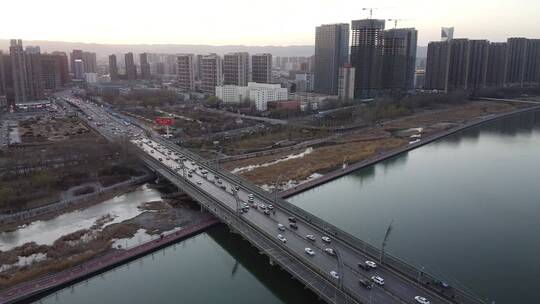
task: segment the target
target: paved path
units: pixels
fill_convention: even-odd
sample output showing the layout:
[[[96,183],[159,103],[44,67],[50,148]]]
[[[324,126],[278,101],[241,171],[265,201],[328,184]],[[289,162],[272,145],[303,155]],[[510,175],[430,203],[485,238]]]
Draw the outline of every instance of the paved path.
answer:
[[[54,274],[16,285],[0,292],[0,303],[15,303],[19,301],[40,297],[55,290],[61,289],[73,283],[90,277],[96,274],[115,267],[134,259],[164,247],[180,240],[199,233],[218,223],[218,219],[208,215],[203,221],[178,231],[169,234],[160,239],[153,240],[131,248],[126,250],[116,251],[104,255],[90,260],[82,264]]]

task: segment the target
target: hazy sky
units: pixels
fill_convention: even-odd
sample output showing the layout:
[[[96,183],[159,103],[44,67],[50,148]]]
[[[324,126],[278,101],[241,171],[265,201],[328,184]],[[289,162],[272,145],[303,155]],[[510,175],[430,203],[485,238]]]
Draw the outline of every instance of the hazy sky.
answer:
[[[376,0],[204,0],[200,1],[170,0],[85,0],[28,0],[23,1],[2,1],[2,16],[0,20],[0,38],[20,38],[28,40],[55,40],[77,42],[118,43],[151,43],[206,44],[220,45],[229,44],[260,45],[297,45],[314,44],[315,25],[327,23],[348,22],[354,19],[363,19],[369,14],[361,8],[372,6],[382,8],[374,12],[374,18],[385,19],[392,18],[407,19],[397,26],[416,27],[419,31],[419,45],[425,45],[427,41],[438,40],[441,26],[456,26],[456,37],[483,38],[499,42],[510,36],[540,37],[540,0],[408,0]]]

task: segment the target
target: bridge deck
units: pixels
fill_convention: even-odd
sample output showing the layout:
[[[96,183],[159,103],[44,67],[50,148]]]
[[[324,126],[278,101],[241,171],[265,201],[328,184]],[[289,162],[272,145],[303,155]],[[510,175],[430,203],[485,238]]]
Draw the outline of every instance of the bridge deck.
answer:
[[[205,207],[270,258],[272,262],[278,264],[329,303],[417,303],[414,296],[421,296],[429,299],[431,304],[446,303],[476,304],[485,302],[459,289],[453,288],[442,290],[435,287],[436,279],[428,274],[419,272],[416,268],[392,256],[385,255],[383,264],[369,271],[358,267],[358,263],[363,263],[367,260],[377,261],[380,251],[376,248],[280,198],[274,199],[272,195],[246,180],[211,165],[208,161],[193,153],[157,136],[143,142],[139,134],[152,133],[135,122],[128,126],[116,115],[111,115],[111,110],[104,111],[92,103],[74,100],[70,101],[87,115],[93,118],[88,124],[111,140],[120,140],[125,135],[114,132],[121,128],[140,138],[132,141],[140,158],[150,167],[198,201]],[[274,211],[265,215],[260,208],[250,208],[247,213],[238,213],[238,204],[247,203],[249,194],[254,194],[254,205],[274,205]],[[359,279],[368,279],[377,274],[385,279],[385,285],[367,289],[359,285]],[[297,229],[291,229],[288,224],[291,216],[297,218]],[[308,246],[316,252],[314,256],[307,255],[304,250]],[[324,248],[333,248],[338,256],[326,254]],[[341,281],[330,276],[330,271],[338,271]],[[287,240],[285,244],[277,239],[277,234],[282,234]],[[240,186],[236,199],[231,186]],[[190,179],[182,168],[194,170]],[[332,239],[330,243],[323,242],[320,236],[327,236]],[[317,240],[311,241],[306,239],[307,234],[313,234]],[[278,231],[278,222],[286,226],[285,231]],[[209,172],[207,178],[204,178],[199,167]],[[97,127],[97,120],[105,123],[106,127]],[[176,161],[179,155],[186,157],[186,161]],[[216,178],[221,179],[224,189],[216,182]]]

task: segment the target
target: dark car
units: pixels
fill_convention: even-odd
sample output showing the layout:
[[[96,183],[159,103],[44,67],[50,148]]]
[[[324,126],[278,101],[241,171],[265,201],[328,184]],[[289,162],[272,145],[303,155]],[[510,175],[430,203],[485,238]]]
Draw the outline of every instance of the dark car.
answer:
[[[371,289],[373,286],[373,285],[369,280],[360,278],[359,280],[359,284],[365,288],[367,289]]]
[[[298,222],[297,221],[295,217],[290,217],[288,218],[289,222],[294,223]]]
[[[290,223],[289,226],[290,228],[294,229],[298,229],[298,226],[294,223]]]
[[[358,263],[358,267],[362,269],[367,271],[371,270],[371,267],[370,267],[363,262],[362,263]]]

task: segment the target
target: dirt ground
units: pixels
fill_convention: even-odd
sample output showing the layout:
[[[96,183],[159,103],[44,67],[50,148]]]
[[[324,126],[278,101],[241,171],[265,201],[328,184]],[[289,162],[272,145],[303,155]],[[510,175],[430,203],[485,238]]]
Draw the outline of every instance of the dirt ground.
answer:
[[[475,101],[462,105],[440,109],[420,112],[415,115],[384,122],[379,125],[350,132],[333,141],[326,142],[323,146],[313,147],[313,151],[301,158],[297,158],[239,173],[237,173],[259,185],[272,185],[281,174],[281,182],[293,180],[298,182],[306,179],[315,173],[323,174],[341,167],[345,163],[349,164],[360,161],[378,154],[398,148],[408,144],[412,133],[405,135],[397,132],[413,128],[422,128],[421,136],[434,134],[483,116],[511,111],[524,106],[485,101]],[[229,162],[222,165],[229,170],[255,165],[266,164],[284,158],[288,155],[302,152],[303,150]]]

